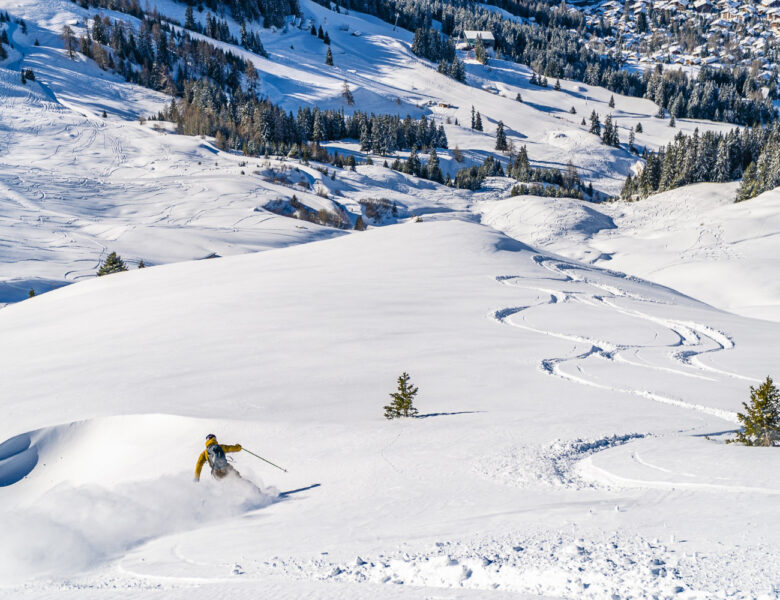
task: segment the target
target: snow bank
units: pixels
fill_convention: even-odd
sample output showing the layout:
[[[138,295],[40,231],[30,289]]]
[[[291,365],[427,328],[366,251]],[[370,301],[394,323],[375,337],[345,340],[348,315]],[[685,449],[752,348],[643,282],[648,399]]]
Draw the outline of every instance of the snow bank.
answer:
[[[276,491],[263,491],[247,480],[224,480],[217,483],[204,477],[200,484],[194,483],[189,475],[182,474],[174,477],[164,477],[151,481],[126,483],[111,489],[95,485],[73,486],[62,484],[38,499],[33,508],[22,508],[0,514],[0,529],[3,533],[3,542],[0,546],[0,580],[9,583],[35,575],[63,575],[90,568],[135,546],[153,538],[198,527],[268,506],[277,496]]]

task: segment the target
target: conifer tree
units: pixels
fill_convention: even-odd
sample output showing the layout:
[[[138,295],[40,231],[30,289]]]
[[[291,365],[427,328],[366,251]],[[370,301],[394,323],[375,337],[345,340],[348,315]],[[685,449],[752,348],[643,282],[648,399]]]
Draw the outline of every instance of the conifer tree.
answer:
[[[196,23],[194,19],[193,10],[192,6],[187,6],[185,13],[185,19],[184,28],[191,30],[196,30]],[[242,22],[242,28],[245,28],[245,26]]]
[[[354,230],[359,231],[364,231],[366,230],[366,226],[364,221],[362,215],[358,215],[355,223]]]
[[[643,128],[641,122],[638,122],[635,129],[636,133],[643,133]]]
[[[488,63],[488,58],[486,50],[481,38],[478,36],[474,47],[475,59],[479,62],[484,65]]]
[[[35,296],[36,294],[33,288],[31,288],[28,293],[28,298],[31,298]]]
[[[554,85],[554,90],[559,91],[560,91],[561,87],[560,80],[558,79],[556,79],[556,81]]]
[[[142,269],[146,267],[145,263],[143,259],[139,260],[138,269]]]
[[[440,167],[437,153],[435,148],[431,148],[428,161],[426,166],[427,176],[428,179],[441,183],[443,182],[443,175]]]
[[[589,132],[598,136],[602,135],[601,134],[601,125],[599,117],[597,113],[593,109],[590,119],[590,127]]]
[[[474,129],[477,131],[483,131],[483,126],[480,112],[478,111],[476,112]]]
[[[739,443],[749,446],[772,446],[780,443],[780,391],[774,384],[771,378],[767,377],[765,381],[757,387],[750,387],[750,404],[742,403],[746,412],[736,414],[743,428],[729,443]]]
[[[414,399],[418,392],[418,388],[410,383],[410,377],[408,373],[404,372],[398,379],[398,388],[396,392],[389,394],[392,399],[391,403],[384,407],[384,416],[389,419],[404,417],[413,417],[417,415],[418,411],[413,405]]]
[[[325,64],[329,66],[333,66],[333,58],[332,54],[331,49],[332,48],[328,47],[326,55]]]
[[[475,116],[475,110],[473,104],[471,107],[471,129],[475,129],[475,123],[476,125]]]
[[[98,276],[103,276],[109,274],[128,270],[124,262],[116,252],[111,252],[99,269],[97,273]]]
[[[347,80],[345,79],[343,82],[342,91],[342,95],[348,105],[350,106],[354,105],[354,97],[349,87]]]
[[[608,104],[609,108],[614,108],[615,106],[614,96],[612,95],[611,94],[610,99]]]
[[[574,106],[571,106],[570,110],[570,114],[576,114],[576,110]]]
[[[501,151],[506,151],[508,148],[507,140],[504,128],[504,125],[502,121],[499,121],[497,126],[496,141],[495,149]]]
[[[672,114],[669,123],[669,127],[673,127],[672,128],[676,127],[676,122],[674,114],[673,116]]]

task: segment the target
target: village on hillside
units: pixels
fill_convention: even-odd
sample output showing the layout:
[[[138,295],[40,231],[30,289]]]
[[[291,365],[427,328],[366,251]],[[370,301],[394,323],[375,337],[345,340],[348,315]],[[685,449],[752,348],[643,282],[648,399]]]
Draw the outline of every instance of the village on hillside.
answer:
[[[755,75],[768,83],[777,79],[778,42],[780,38],[780,0],[629,0],[625,2],[607,0],[595,6],[583,9],[590,26],[606,25],[616,32],[615,36],[588,40],[589,47],[607,52],[614,50],[626,63],[642,66],[662,64],[696,67],[727,68],[738,66],[751,68]]]

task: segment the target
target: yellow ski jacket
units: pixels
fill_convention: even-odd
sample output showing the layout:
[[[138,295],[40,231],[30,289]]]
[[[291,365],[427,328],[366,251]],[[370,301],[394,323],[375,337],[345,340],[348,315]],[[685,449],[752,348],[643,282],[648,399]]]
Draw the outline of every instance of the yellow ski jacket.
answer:
[[[202,469],[205,463],[208,462],[208,454],[206,449],[199,455],[195,470],[195,480],[198,481],[200,477]],[[232,452],[238,452],[242,450],[242,446],[239,444],[234,445],[221,445],[222,449],[225,453]],[[218,443],[214,437],[206,441],[206,448]]]

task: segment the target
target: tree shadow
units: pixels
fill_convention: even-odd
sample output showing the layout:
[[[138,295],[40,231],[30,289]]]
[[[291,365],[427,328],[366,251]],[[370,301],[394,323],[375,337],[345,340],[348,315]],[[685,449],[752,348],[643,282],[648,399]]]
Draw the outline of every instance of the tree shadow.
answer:
[[[474,414],[486,412],[487,411],[476,410],[478,411],[467,411],[447,412],[431,413],[416,415],[414,418],[421,419],[444,416],[450,416],[466,414]]]
[[[292,495],[313,489],[321,486],[321,483],[316,483],[309,486],[287,491],[279,493],[279,498],[287,498]]]

